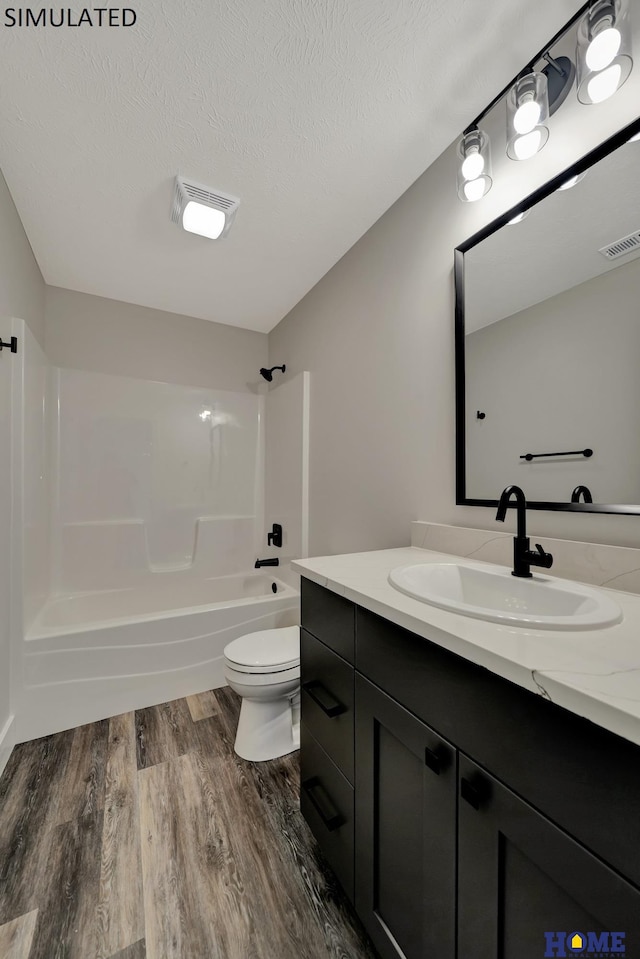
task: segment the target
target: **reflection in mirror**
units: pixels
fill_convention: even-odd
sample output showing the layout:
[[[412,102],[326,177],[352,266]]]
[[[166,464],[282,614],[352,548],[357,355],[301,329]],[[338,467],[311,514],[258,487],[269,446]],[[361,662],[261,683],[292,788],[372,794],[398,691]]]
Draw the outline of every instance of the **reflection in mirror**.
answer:
[[[458,401],[465,405],[458,413],[459,468],[464,463],[464,477],[458,476],[458,502],[495,501],[504,487],[514,483],[525,489],[528,502],[551,504],[585,503],[572,509],[595,509],[591,504],[627,504],[639,512],[640,492],[640,142],[626,142],[594,164],[567,189],[555,189],[532,206],[525,219],[505,224],[464,248],[464,292],[458,291],[458,324],[464,303],[464,336],[458,328],[458,350],[464,349],[465,384],[458,383]],[[464,435],[463,457],[460,446],[460,433]]]

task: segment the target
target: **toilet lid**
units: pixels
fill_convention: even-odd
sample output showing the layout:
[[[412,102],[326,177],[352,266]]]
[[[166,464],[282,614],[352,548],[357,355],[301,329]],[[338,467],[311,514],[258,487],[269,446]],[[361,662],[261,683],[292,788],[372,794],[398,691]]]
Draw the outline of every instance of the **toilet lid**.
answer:
[[[259,631],[242,636],[228,644],[224,650],[225,657],[232,667],[247,672],[261,672],[280,671],[300,664],[300,633],[299,626],[292,626]]]

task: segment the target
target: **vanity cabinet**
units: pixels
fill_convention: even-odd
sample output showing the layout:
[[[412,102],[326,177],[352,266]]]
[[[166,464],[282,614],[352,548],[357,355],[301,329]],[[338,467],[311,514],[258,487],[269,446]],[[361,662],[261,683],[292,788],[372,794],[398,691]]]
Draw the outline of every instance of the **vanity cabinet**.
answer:
[[[624,932],[627,956],[640,955],[640,748],[443,648],[351,603],[354,642],[345,641],[344,625],[350,617],[343,598],[302,579],[302,622],[306,631],[309,595],[314,617],[312,643],[302,637],[302,811],[356,908],[382,959],[540,959],[549,949],[545,935],[565,934],[565,955],[579,954],[566,945],[567,934]],[[336,599],[340,613],[340,649],[353,651],[351,663],[341,658],[341,667],[352,670],[354,694],[349,719],[340,737],[327,736],[319,727],[310,703],[305,709],[305,682],[322,681],[336,700],[348,698],[332,686],[331,656],[335,656]],[[330,831],[305,793],[308,779],[326,789],[325,820],[339,809]],[[326,599],[330,613],[323,628],[322,606]],[[344,764],[354,745],[353,767]]]
[[[459,756],[458,881],[458,954],[462,957],[472,956],[476,959],[538,959],[547,952],[545,933],[551,934],[554,942],[559,934],[625,931],[626,956],[634,956],[640,944],[640,891],[467,757]],[[575,955],[567,946],[565,938],[564,954]],[[563,955],[554,948],[553,955]]]
[[[455,893],[457,757],[455,747],[358,674],[356,681],[356,874],[355,907],[383,959],[435,957],[453,959],[455,952]]]
[[[354,700],[355,607],[345,599],[304,580],[302,591],[301,668],[301,810],[325,856],[349,899],[354,900]]]

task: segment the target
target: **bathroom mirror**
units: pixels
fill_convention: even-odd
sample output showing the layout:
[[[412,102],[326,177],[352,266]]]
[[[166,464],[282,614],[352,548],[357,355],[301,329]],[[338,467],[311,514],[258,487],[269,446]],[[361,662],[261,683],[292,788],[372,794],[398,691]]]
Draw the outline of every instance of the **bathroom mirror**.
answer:
[[[640,142],[630,139],[640,132],[640,118],[455,250],[456,312],[457,504],[494,506],[503,488],[513,483],[522,487],[532,508],[615,513],[640,513]],[[522,212],[525,218],[510,223]]]

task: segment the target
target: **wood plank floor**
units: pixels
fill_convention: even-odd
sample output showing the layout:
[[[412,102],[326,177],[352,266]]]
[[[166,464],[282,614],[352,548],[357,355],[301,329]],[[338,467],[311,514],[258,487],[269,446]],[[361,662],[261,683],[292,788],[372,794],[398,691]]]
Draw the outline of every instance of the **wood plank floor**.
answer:
[[[326,866],[298,809],[299,775],[297,754],[266,763],[247,763],[235,755],[233,745],[240,700],[230,689],[225,688],[116,717],[17,746],[0,781],[0,959],[374,959],[373,949]]]

